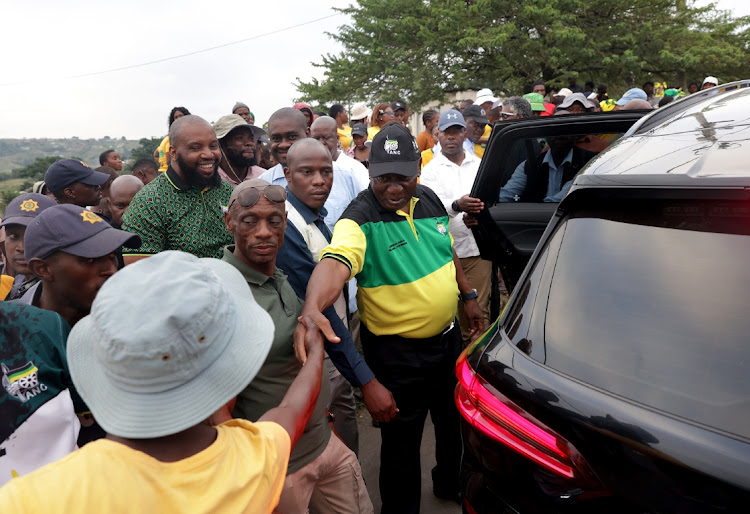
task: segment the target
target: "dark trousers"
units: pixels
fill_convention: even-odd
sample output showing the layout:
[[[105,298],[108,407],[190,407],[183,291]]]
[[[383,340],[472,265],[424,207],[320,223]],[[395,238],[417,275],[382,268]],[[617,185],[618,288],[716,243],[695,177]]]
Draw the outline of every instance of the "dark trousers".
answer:
[[[453,329],[428,339],[412,339],[395,336],[377,336],[371,333],[363,323],[361,327],[361,339],[366,361],[379,381],[393,394],[399,412],[393,421],[381,424],[381,462],[379,480],[383,514],[394,513],[419,513],[421,490],[420,448],[425,419],[429,410],[435,429],[436,453],[436,465],[432,472],[434,490],[449,496],[458,493],[461,450],[459,415],[454,402],[454,390],[457,381],[454,368],[461,344],[460,330],[456,322]]]

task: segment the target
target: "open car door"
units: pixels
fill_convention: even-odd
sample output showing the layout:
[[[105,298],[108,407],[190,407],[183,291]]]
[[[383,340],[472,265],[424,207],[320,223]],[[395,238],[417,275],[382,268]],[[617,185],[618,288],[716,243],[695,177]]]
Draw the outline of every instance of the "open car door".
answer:
[[[507,187],[502,203],[500,199],[501,188],[507,185],[513,174],[521,166],[521,172],[538,170],[549,148],[548,141],[554,142],[564,138],[573,145],[585,150],[585,155],[592,160],[599,158],[599,154],[606,152],[606,148],[620,137],[639,119],[650,111],[618,111],[607,113],[588,113],[517,120],[495,123],[470,196],[482,199],[486,207],[478,216],[479,225],[472,229],[483,259],[492,261],[500,270],[508,290],[512,291],[557,207],[558,202],[545,202],[538,198],[527,202],[526,195],[516,194],[508,198]]]

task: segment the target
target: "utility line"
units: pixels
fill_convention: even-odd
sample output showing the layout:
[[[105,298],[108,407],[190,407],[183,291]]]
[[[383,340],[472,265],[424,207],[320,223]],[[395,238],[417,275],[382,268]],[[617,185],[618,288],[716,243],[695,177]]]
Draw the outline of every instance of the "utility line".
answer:
[[[148,66],[208,52],[227,47],[240,44],[268,36],[291,30],[334,17],[338,16],[342,13],[335,13],[326,16],[291,26],[239,40],[195,51],[132,65],[125,66],[111,69],[64,77],[55,80],[70,80],[112,73],[125,70]],[[26,81],[0,84],[0,87],[2,87],[35,83],[33,80]]]

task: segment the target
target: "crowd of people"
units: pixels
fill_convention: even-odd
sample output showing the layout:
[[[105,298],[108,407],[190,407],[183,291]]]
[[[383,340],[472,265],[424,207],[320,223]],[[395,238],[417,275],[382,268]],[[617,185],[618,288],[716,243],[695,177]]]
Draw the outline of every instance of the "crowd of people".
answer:
[[[410,108],[403,100],[377,104],[333,105],[326,114],[301,103],[276,110],[263,128],[242,101],[212,124],[181,106],[169,112],[169,132],[150,159],[137,160],[126,175],[118,151],[104,151],[95,170],[77,159],[58,159],[29,193],[22,194],[8,204],[1,222],[0,365],[3,388],[0,407],[0,509],[7,512],[158,511],[211,512],[373,512],[359,463],[355,395],[360,395],[382,437],[379,484],[383,513],[419,513],[421,492],[420,445],[427,413],[435,425],[436,465],[432,470],[433,494],[458,501],[461,446],[458,414],[453,399],[455,362],[461,350],[489,325],[491,263],[482,259],[471,229],[486,204],[470,195],[494,122],[542,116],[625,109],[650,109],[662,104],[651,83],[627,91],[619,100],[608,98],[606,85],[579,87],[572,78],[568,88],[552,91],[535,82],[527,95],[498,98],[488,89],[441,112],[431,109],[420,113],[425,130],[415,136],[409,131]],[[589,151],[550,140],[533,167],[522,162],[501,190],[498,201],[559,201]],[[714,87],[719,81],[709,76],[701,86]]]

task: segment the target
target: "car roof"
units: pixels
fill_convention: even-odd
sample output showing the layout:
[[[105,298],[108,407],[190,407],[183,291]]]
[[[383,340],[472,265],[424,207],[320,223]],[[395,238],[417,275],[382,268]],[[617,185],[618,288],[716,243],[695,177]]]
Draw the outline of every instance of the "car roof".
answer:
[[[709,187],[750,187],[750,168],[747,164],[750,159],[750,80],[720,86],[691,95],[657,110],[640,120],[618,141],[594,159],[575,181],[575,186],[595,187],[630,186]]]

